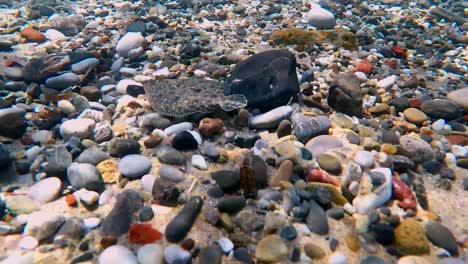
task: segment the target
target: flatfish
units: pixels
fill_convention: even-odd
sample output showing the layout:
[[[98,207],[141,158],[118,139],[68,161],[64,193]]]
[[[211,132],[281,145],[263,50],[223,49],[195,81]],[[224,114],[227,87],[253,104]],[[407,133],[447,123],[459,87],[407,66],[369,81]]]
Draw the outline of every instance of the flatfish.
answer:
[[[145,94],[153,110],[165,115],[179,117],[186,116],[197,113],[211,113],[219,107],[225,111],[230,111],[247,106],[247,100],[244,95],[240,94],[229,95],[225,95],[226,87],[224,83],[212,80],[191,77],[182,79],[165,79],[149,80],[144,83]]]

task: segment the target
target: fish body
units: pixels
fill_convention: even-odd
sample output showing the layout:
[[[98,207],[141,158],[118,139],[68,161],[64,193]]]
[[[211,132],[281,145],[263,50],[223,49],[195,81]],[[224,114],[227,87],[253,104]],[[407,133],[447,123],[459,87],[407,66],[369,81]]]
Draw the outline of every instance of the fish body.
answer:
[[[227,112],[247,106],[247,101],[244,95],[239,94],[229,95],[225,95],[226,87],[224,83],[212,80],[202,79],[193,77],[182,79],[172,79],[152,80],[145,82],[144,87],[146,96],[153,110],[165,115],[178,117],[191,115],[197,113],[207,113],[212,112],[219,107]]]

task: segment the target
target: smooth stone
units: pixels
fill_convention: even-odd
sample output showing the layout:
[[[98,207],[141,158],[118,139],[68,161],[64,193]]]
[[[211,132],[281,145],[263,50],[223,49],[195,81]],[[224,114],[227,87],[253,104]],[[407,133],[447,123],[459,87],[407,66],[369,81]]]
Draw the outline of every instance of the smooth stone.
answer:
[[[465,113],[468,113],[468,87],[467,87],[452,91],[447,94],[447,98],[451,100],[461,107],[463,109]]]
[[[137,191],[131,189],[127,189],[117,195],[116,200],[112,209],[106,217],[102,220],[101,230],[104,236],[116,237],[116,238],[128,232],[132,223],[133,217],[136,212],[143,206],[143,200]]]
[[[354,162],[363,168],[369,168],[373,166],[374,164],[374,156],[371,152],[362,150],[357,152],[354,158]]]
[[[144,52],[143,46],[144,47],[146,43],[146,42],[144,38],[141,33],[132,32],[128,32],[118,41],[116,47],[116,51],[118,55],[127,58],[133,58],[137,57]]]
[[[80,79],[78,75],[74,73],[65,73],[56,77],[51,77],[47,79],[45,83],[48,88],[50,88],[55,89],[60,91],[66,88],[76,85],[80,82]]]
[[[80,119],[74,119],[68,120],[62,123],[60,127],[60,133],[63,139],[67,140],[73,136],[77,137],[81,139],[85,139],[90,137],[94,129],[95,125],[95,121],[92,119],[87,118],[84,118]]]
[[[446,250],[453,256],[458,255],[458,247],[456,239],[452,233],[449,229],[438,222],[433,221],[429,220],[423,224],[425,232],[427,237],[433,244]]]
[[[34,237],[40,241],[41,240],[48,238],[53,235],[62,224],[65,220],[64,216],[54,214],[50,212],[40,211],[31,213],[28,217],[27,223],[24,230],[24,235],[30,235]]]
[[[242,196],[224,196],[226,197],[221,198],[218,204],[218,210],[221,212],[229,213],[231,214],[236,213],[243,209],[246,205],[246,201],[244,197]]]
[[[39,143],[43,145],[47,144],[52,138],[53,135],[51,131],[47,130],[40,130],[31,135],[31,139],[32,138],[34,142]]]
[[[447,121],[455,119],[461,116],[463,112],[460,106],[450,100],[440,99],[436,99],[434,100],[430,100],[422,103],[421,108],[422,111],[429,116],[435,118],[441,118],[447,120]]]
[[[91,190],[99,192],[104,189],[104,183],[101,174],[97,168],[93,165],[86,163],[72,163],[67,170],[67,178],[70,183],[74,188],[79,189],[84,188],[88,190]]]
[[[151,192],[153,189],[154,182],[156,179],[156,177],[150,174],[145,174],[141,179],[141,183],[144,191]]]
[[[173,165],[185,165],[186,161],[185,156],[179,151],[169,146],[166,146],[162,148],[157,152],[157,157],[160,162],[163,163]]]
[[[319,155],[325,152],[333,149],[342,147],[342,142],[336,137],[328,135],[323,135],[312,138],[310,141],[307,142],[306,147],[312,154],[314,158],[318,157]]]
[[[46,38],[47,39],[52,41],[65,39],[67,37],[64,34],[59,31],[55,29],[49,29],[45,31],[44,35]]]
[[[39,245],[39,241],[35,238],[31,236],[25,236],[20,240],[18,244],[19,248],[26,250],[30,250],[34,249]]]
[[[376,87],[380,88],[387,89],[391,88],[396,82],[398,80],[398,76],[394,75],[389,76],[381,80],[376,83]]]
[[[330,173],[335,175],[339,175],[342,171],[341,164],[340,160],[334,156],[326,153],[321,153],[316,159],[321,169],[322,169]]]
[[[72,155],[68,152],[66,146],[62,145],[56,148],[48,149],[45,154],[46,164],[43,171],[50,176],[65,176],[68,168],[72,162]]]
[[[233,143],[237,146],[241,148],[252,148],[255,144],[255,143],[260,137],[257,133],[251,132],[241,132],[236,134],[233,140]]]
[[[275,128],[279,125],[281,121],[289,119],[292,115],[293,109],[291,106],[283,106],[276,108],[265,113],[255,116],[249,118],[248,123],[251,128],[258,129],[266,129]]]
[[[132,251],[125,247],[120,245],[112,245],[104,250],[99,256],[98,259],[98,263],[101,264],[117,263],[122,264],[138,264],[138,260],[137,258]]]
[[[430,253],[430,244],[425,234],[424,229],[420,222],[413,218],[405,218],[395,229],[395,244],[399,250],[408,255],[422,255]]]
[[[21,68],[17,67],[4,67],[3,69],[3,73],[6,79],[14,81],[22,81],[24,78],[23,72]]]
[[[154,216],[154,212],[151,206],[145,206],[141,208],[138,213],[138,217],[139,221],[144,222],[150,221]]]
[[[142,246],[138,249],[137,254],[138,263],[141,264],[163,264],[164,262],[164,249],[162,245],[156,244],[147,244]]]
[[[306,218],[306,221],[307,225],[311,231],[311,232],[315,233],[319,235],[324,235],[328,234],[329,230],[329,228],[327,216],[323,209],[313,200],[309,200],[309,212]]]
[[[73,64],[72,63],[71,68],[72,72],[79,75],[88,73],[91,70],[99,64],[99,60],[95,58],[89,58]]]
[[[216,182],[220,188],[224,191],[228,192],[233,191],[239,188],[240,186],[240,175],[238,172],[227,170],[221,170],[212,173],[212,177]]]
[[[416,256],[405,256],[398,259],[397,264],[431,264],[431,262],[422,257]],[[440,261],[439,264],[441,263]],[[462,264],[461,262],[460,264]]]
[[[91,206],[95,204],[99,199],[99,195],[98,193],[93,191],[89,191],[85,189],[81,189],[74,193],[74,194],[83,204],[87,206]]]
[[[311,242],[310,242],[304,245],[304,251],[307,256],[312,259],[319,259],[323,258],[326,254],[325,250],[323,249],[319,246]]]
[[[223,254],[223,253],[220,246],[215,244],[211,245],[201,248],[198,258],[199,258],[199,263],[222,264]]]
[[[466,263],[463,259],[448,257],[450,258],[445,258],[441,260],[438,264],[462,264]]]
[[[190,199],[178,213],[169,223],[166,227],[165,232],[165,236],[167,241],[174,243],[179,242],[184,239],[192,227],[203,206],[203,202],[202,198],[198,196],[195,196]]]
[[[81,234],[83,230],[84,222],[86,222],[79,218],[68,218],[64,223],[59,229],[55,235],[54,238],[54,243],[62,242],[67,242],[71,240],[73,240],[77,241],[81,238]]]
[[[331,85],[329,89],[329,93],[327,99],[328,105],[333,108],[338,112],[351,116],[361,117],[362,113],[362,101],[363,103],[360,81],[353,73],[344,73],[336,76]]]
[[[257,245],[255,255],[258,261],[270,263],[268,262],[276,262],[285,261],[288,256],[288,248],[284,241],[280,237],[276,235],[268,235],[261,240]]]
[[[222,250],[225,254],[229,254],[234,248],[234,245],[232,241],[227,237],[221,237],[217,242],[219,246],[220,246]]]
[[[103,191],[100,196],[98,202],[99,205],[103,205],[106,204],[114,197],[115,193],[113,189],[108,189],[104,191]]]
[[[40,210],[40,208],[37,203],[36,203],[29,197],[25,195],[19,195],[15,196],[11,196],[5,199],[5,204],[8,209],[11,213],[13,216],[24,214],[30,214],[36,211]]]
[[[294,240],[297,236],[297,232],[295,227],[291,225],[287,225],[282,228],[279,234],[280,236],[281,237],[285,239],[290,241]]]
[[[78,157],[75,161],[75,162],[82,163],[88,163],[96,166],[96,165],[105,160],[110,159],[110,156],[105,152],[97,148],[88,148],[83,151]]]
[[[186,177],[183,171],[182,171],[178,168],[167,165],[162,165],[159,169],[159,173],[160,177],[176,183],[178,183],[183,181],[187,178]]]
[[[277,133],[277,137],[280,138],[290,135],[291,135],[292,131],[292,123],[288,120],[282,120],[278,126]]]
[[[170,136],[174,134],[177,134],[183,131],[188,130],[192,130],[193,126],[192,123],[188,122],[183,122],[181,123],[175,124],[168,127],[164,129],[164,133],[168,136]]]
[[[301,113],[297,113],[292,116],[292,123],[294,134],[300,142],[305,143],[312,138],[320,135],[327,134],[328,130],[331,125],[329,118],[325,116],[316,116],[318,117],[307,116]]]
[[[415,108],[406,108],[403,113],[405,118],[410,122],[417,125],[421,125],[424,122],[428,120],[428,118],[426,114],[420,110]]]
[[[152,166],[151,161],[147,158],[141,155],[135,154],[131,154],[122,158],[119,163],[119,169],[122,174],[124,177],[133,178],[137,178],[141,177],[146,174],[150,171]]]
[[[167,264],[184,264],[188,263],[191,259],[192,257],[190,253],[181,247],[177,245],[170,245],[164,248],[164,259]]]
[[[270,179],[270,186],[275,187],[279,187],[281,182],[284,181],[289,182],[290,178],[293,174],[294,166],[293,162],[289,160],[284,160],[281,164],[278,169],[275,173]]]
[[[208,165],[204,157],[200,155],[196,154],[192,156],[191,161],[192,166],[200,170],[206,170],[208,169]]]
[[[243,247],[238,247],[240,248],[236,248],[233,253],[234,258],[239,261],[246,264],[255,264],[255,262],[253,261],[251,256],[247,248]]]
[[[370,173],[374,173],[379,175],[383,175],[385,180],[374,192],[367,193],[363,195],[358,195],[353,201],[353,205],[356,209],[357,213],[365,215],[369,213],[369,211],[373,210],[381,206],[387,202],[391,198],[392,194],[392,173],[390,169],[381,167],[383,168],[377,168],[370,171]],[[368,172],[365,177],[371,177]],[[371,178],[368,180],[372,182]]]
[[[328,262],[330,264],[348,264],[348,259],[346,255],[344,253],[340,252],[336,252],[331,255],[330,256]]]
[[[45,203],[50,202],[56,199],[60,193],[61,187],[62,187],[62,183],[60,179],[56,177],[51,177],[42,180],[29,187],[28,192],[28,196],[32,198],[32,199],[41,203]]]
[[[123,94],[127,94],[129,87],[134,86],[138,86],[143,87],[143,84],[140,83],[133,80],[127,79],[122,79],[124,80],[120,80],[117,84],[116,89],[119,93]],[[103,93],[105,93],[104,90]]]
[[[335,17],[332,12],[329,11],[316,4],[313,4],[310,11],[308,12],[307,17],[308,24],[319,29],[332,29],[335,27],[336,23]]]
[[[375,256],[368,256],[361,260],[360,264],[386,264],[387,262],[383,259],[379,257]]]
[[[0,135],[15,138],[21,137],[25,131],[26,127],[26,121],[25,116],[27,111],[22,108],[16,108],[8,108],[0,109]]]
[[[401,136],[399,141],[402,148],[407,152],[405,155],[412,161],[417,164],[422,163],[426,161],[434,159],[434,152],[431,146],[427,142],[423,140],[409,135]]]
[[[185,130],[175,135],[175,136],[172,141],[172,145],[175,149],[180,150],[193,150],[198,148],[199,141],[197,139],[190,131]]]
[[[296,99],[299,92],[299,84],[296,72],[296,60],[295,55],[287,50],[274,49],[257,53],[245,59],[238,62],[235,66],[227,82],[229,94],[243,94],[246,98],[249,106],[257,107],[265,111],[278,107],[286,105],[290,101],[291,97]]]

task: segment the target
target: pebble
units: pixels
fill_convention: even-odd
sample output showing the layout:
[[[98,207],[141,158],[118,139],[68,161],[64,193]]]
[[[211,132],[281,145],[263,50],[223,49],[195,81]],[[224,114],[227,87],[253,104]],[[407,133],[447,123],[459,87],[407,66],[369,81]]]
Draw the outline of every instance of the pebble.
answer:
[[[175,124],[164,129],[164,133],[168,136],[170,136],[174,134],[177,134],[183,131],[188,130],[192,130],[193,126],[192,123],[188,122],[181,122],[183,123]]]
[[[309,12],[308,11],[307,18],[308,24],[319,29],[332,29],[334,28],[336,24],[335,17],[332,12],[329,11],[316,4],[314,4]]]
[[[62,187],[62,183],[60,179],[56,177],[51,177],[42,180],[29,187],[28,192],[28,196],[34,200],[41,203],[47,203],[52,201],[56,199],[60,193],[61,187]]]
[[[213,244],[215,245],[210,245],[202,248],[199,253],[199,263],[207,263],[220,264],[222,263],[223,255],[221,249],[219,245]]]
[[[369,168],[373,166],[374,162],[374,156],[371,152],[367,151],[358,151],[355,156],[353,161],[363,168]]]
[[[446,250],[453,256],[458,255],[458,247],[457,242],[454,236],[450,230],[446,227],[439,223],[431,220],[424,223],[424,227],[425,233],[427,237],[433,244]]]
[[[288,249],[285,243],[279,236],[275,235],[268,235],[263,238],[257,245],[255,255],[258,261],[265,262],[276,262],[285,261],[288,256]]]
[[[60,125],[60,133],[63,139],[66,140],[70,139],[73,136],[77,137],[81,139],[85,139],[90,137],[94,129],[95,125],[95,121],[91,119],[87,118],[83,118],[81,119],[74,119],[68,120],[64,122]]]
[[[162,165],[159,169],[159,173],[160,177],[176,183],[178,183],[184,181],[186,178],[184,172],[179,169],[178,168],[167,165]]]
[[[306,147],[312,154],[314,158],[318,157],[319,155],[325,152],[333,149],[342,147],[342,142],[337,138],[333,136],[326,135],[322,135],[313,138],[307,142]]]
[[[61,91],[69,87],[76,85],[80,82],[79,76],[77,74],[73,73],[65,73],[56,77],[51,77],[47,79],[45,83],[47,87]]]
[[[208,165],[204,157],[200,155],[196,154],[192,156],[191,161],[192,166],[200,170],[206,170],[208,169]]]
[[[292,114],[293,110],[292,106],[282,106],[277,108],[276,108],[260,115],[250,117],[248,121],[249,127],[257,129],[266,129],[275,128],[279,125],[281,121],[289,119]]]
[[[308,142],[312,138],[324,134],[326,134],[331,125],[331,123],[327,116],[323,116],[313,117],[302,114],[294,114],[292,117],[292,123],[294,134],[300,142],[304,143]]]
[[[86,149],[79,155],[75,161],[79,163],[88,163],[96,166],[98,164],[105,160],[111,159],[110,158],[110,156],[105,152],[99,149],[95,148],[89,148],[87,149]]]
[[[39,245],[39,241],[35,238],[32,236],[24,236],[19,242],[18,246],[22,249],[26,250],[30,250],[34,249]]]
[[[377,168],[370,171],[369,177],[373,174],[382,175],[383,179],[383,183],[373,192],[362,195],[360,195],[353,200],[353,205],[356,209],[359,214],[366,214],[370,211],[377,208],[387,202],[391,198],[392,192],[392,173],[390,169],[386,168]],[[371,182],[373,180],[369,179]]]
[[[9,107],[11,108],[0,109],[0,135],[15,138],[21,137],[24,132],[26,127],[25,117],[26,111],[21,108],[17,108]]]
[[[147,158],[141,155],[135,154],[131,154],[122,158],[119,163],[119,169],[122,174],[124,177],[133,178],[139,178],[146,174],[150,172],[152,166],[151,161]]]
[[[167,241],[174,243],[179,242],[184,239],[192,227],[203,205],[203,201],[201,197],[194,196],[186,203],[182,209],[169,223],[166,227],[165,234]]]
[[[189,263],[189,262],[192,257],[190,253],[179,246],[177,245],[170,245],[164,248],[164,259],[167,264],[184,264]]]
[[[304,245],[304,251],[307,256],[312,259],[320,259],[326,256],[326,252],[319,246],[311,242],[310,242]]]
[[[52,236],[63,223],[65,220],[64,216],[54,214],[50,212],[38,211],[39,212],[34,212],[29,215],[24,231],[24,235],[29,235],[35,237],[38,241],[48,238]]]
[[[401,137],[399,141],[402,148],[407,152],[406,156],[415,163],[421,163],[430,160],[434,158],[434,152],[429,144],[423,140],[412,136],[405,135]]]
[[[421,106],[421,110],[426,114],[431,117],[436,118],[441,118],[447,120],[452,120],[457,118],[462,115],[462,110],[457,104],[450,100],[442,99],[434,99],[436,100],[431,100],[424,102]]]
[[[466,113],[468,113],[468,87],[467,87],[452,91],[447,94],[447,98],[451,100],[461,107],[464,111]]]
[[[309,228],[312,232],[317,234],[320,235],[324,235],[328,234],[329,230],[329,226],[327,216],[323,209],[313,200],[309,201],[309,212],[306,218],[306,222]]]
[[[126,189],[116,196],[116,201],[112,209],[108,215],[103,219],[101,227],[102,232],[104,236],[119,237],[119,236],[128,232],[130,228],[132,222],[133,216],[143,205],[143,201],[138,192],[130,189]]]
[[[118,55],[127,58],[135,58],[142,54],[144,52],[145,40],[141,33],[133,32],[128,32],[119,40],[116,47],[116,51]]]
[[[46,38],[43,33],[29,26],[25,26],[21,31],[21,37],[25,38],[28,42],[42,43],[45,42]]]
[[[74,188],[79,189],[84,188],[88,190],[101,191],[104,187],[104,183],[102,177],[100,173],[95,166],[87,163],[72,163],[67,170],[67,178],[70,183]]]
[[[414,124],[419,125],[423,124],[424,122],[428,120],[428,118],[425,113],[415,108],[406,108],[403,113],[406,119],[410,122]]]
[[[224,254],[228,254],[234,249],[234,245],[232,241],[229,238],[225,237],[221,237],[217,242],[218,244],[221,248],[224,253]]]
[[[329,258],[328,264],[346,264],[348,263],[348,259],[346,255],[344,253],[340,252],[334,252]]]
[[[141,264],[163,264],[164,262],[164,247],[158,244],[147,244],[142,246],[138,249],[137,254],[138,263]]]
[[[127,248],[123,246],[119,245],[112,245],[104,250],[99,256],[98,259],[98,263],[101,264],[113,263],[130,264],[138,264],[138,260],[134,253]]]
[[[99,64],[99,60],[95,58],[89,58],[73,64],[72,63],[71,68],[72,72],[78,75],[85,74],[86,74],[95,67]]]
[[[9,197],[5,200],[6,208],[14,215],[30,214],[36,211],[40,210],[40,208],[34,200],[33,200],[29,197],[25,195],[19,195],[17,196],[13,196]]]

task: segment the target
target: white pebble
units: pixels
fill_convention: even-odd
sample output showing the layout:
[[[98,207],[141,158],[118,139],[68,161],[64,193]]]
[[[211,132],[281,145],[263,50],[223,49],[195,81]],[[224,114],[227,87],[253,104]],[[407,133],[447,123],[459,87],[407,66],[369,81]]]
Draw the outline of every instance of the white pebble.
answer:
[[[348,264],[347,257],[344,253],[340,252],[336,252],[330,256],[329,260],[329,264]]]
[[[145,174],[141,179],[141,184],[143,189],[148,192],[152,192],[153,186],[156,179],[156,177],[150,174]]]
[[[162,246],[158,244],[146,244],[138,249],[137,253],[137,257],[140,264],[163,264],[164,250]]]
[[[101,195],[99,197],[98,204],[101,205],[107,204],[113,197],[114,195],[114,190],[110,189],[108,189],[101,193]]]
[[[37,239],[32,236],[24,236],[20,241],[18,245],[21,249],[29,250],[34,249],[38,246],[39,243]]]
[[[439,131],[443,129],[446,123],[444,119],[440,119],[436,121],[432,124],[432,128],[437,131]]]
[[[98,264],[109,264],[113,263],[124,264],[137,264],[138,260],[136,256],[134,255],[132,251],[125,247],[120,245],[114,245],[105,249],[98,258]]]
[[[101,219],[94,217],[90,217],[92,218],[87,218],[83,219],[83,222],[85,229],[90,230],[95,228],[99,226],[101,222]]]
[[[194,155],[193,155],[191,160],[192,166],[198,169],[203,170],[207,170],[208,168],[207,162],[206,161],[204,157],[200,155],[196,154]]]
[[[226,237],[221,237],[218,241],[218,243],[222,249],[225,254],[227,254],[233,250],[234,246],[233,242],[230,239]]]

